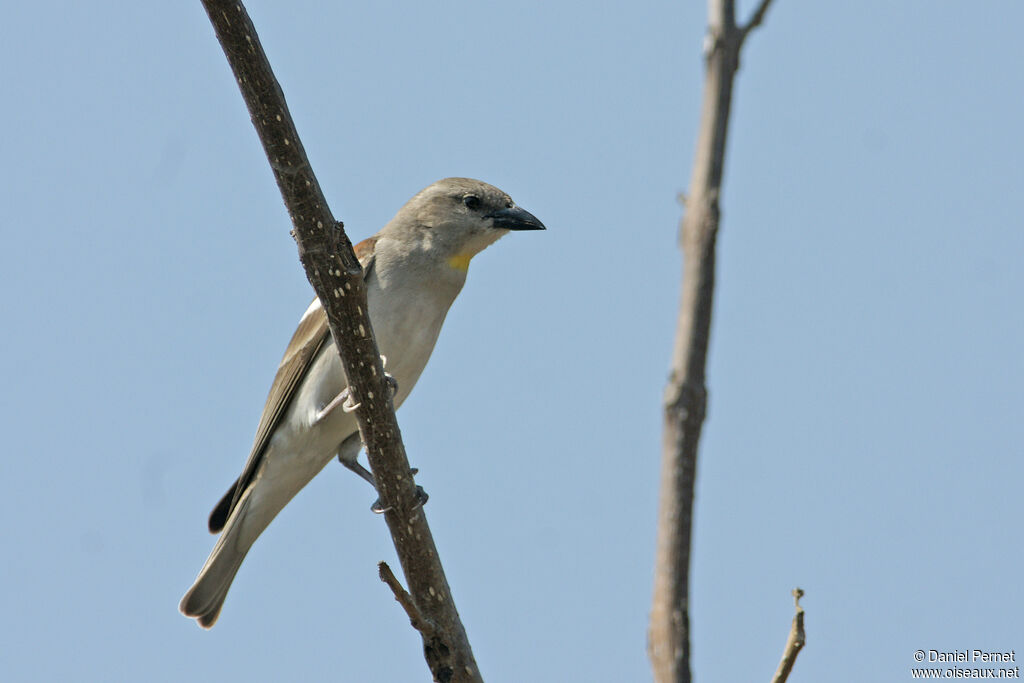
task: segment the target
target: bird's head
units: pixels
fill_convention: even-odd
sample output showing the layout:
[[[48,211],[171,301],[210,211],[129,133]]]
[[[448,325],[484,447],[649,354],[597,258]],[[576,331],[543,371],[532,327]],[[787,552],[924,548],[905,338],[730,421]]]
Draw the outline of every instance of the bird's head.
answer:
[[[545,226],[533,215],[516,205],[509,196],[498,188],[478,180],[463,178],[447,178],[431,184],[409,200],[381,232],[381,237],[399,240],[413,247],[420,253],[444,262],[456,269],[465,272],[472,257],[510,231],[519,230],[544,230]]]

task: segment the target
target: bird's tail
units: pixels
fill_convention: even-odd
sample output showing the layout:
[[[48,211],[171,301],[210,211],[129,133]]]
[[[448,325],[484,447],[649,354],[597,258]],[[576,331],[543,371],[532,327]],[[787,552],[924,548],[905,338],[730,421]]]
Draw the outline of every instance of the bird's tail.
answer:
[[[200,626],[209,629],[216,622],[233,580],[255,537],[250,534],[242,534],[245,514],[249,506],[252,490],[245,491],[227,522],[215,546],[193,585],[183,597],[178,608],[186,616],[196,618]],[[244,536],[252,537],[247,540]]]

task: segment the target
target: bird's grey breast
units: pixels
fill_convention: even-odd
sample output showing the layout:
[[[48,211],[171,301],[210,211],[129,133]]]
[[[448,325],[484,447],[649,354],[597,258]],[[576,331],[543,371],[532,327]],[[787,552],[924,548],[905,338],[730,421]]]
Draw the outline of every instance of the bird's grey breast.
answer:
[[[412,286],[408,283],[371,277],[368,283],[368,302],[371,320],[379,349],[387,360],[386,370],[398,381],[398,392],[395,397],[396,407],[402,402],[418,379],[429,359],[448,311],[460,287],[447,282],[427,279],[428,286]]]

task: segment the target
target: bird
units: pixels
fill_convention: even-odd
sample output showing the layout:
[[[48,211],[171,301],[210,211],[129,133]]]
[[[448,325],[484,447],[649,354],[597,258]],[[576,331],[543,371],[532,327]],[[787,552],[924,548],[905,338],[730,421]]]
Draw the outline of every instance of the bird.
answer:
[[[357,461],[362,446],[352,406],[347,404],[347,381],[320,301],[315,298],[301,318],[277,370],[256,431],[253,447],[238,479],[216,505],[208,519],[209,532],[220,535],[198,576],[179,604],[180,611],[208,630],[217,621],[236,573],[254,542],[289,501],[335,457],[373,485],[373,475]],[[471,258],[511,231],[545,230],[543,223],[495,186],[470,178],[445,178],[430,185],[412,197],[378,233],[358,243],[354,249],[362,267],[370,320],[394,390],[393,401],[396,409],[404,402],[426,366],[448,311],[465,283]]]

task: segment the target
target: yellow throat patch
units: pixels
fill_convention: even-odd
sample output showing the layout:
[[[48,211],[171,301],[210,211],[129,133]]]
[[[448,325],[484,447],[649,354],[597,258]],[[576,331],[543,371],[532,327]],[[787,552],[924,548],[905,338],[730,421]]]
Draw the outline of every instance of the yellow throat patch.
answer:
[[[473,254],[463,253],[450,257],[447,261],[448,265],[454,269],[464,273],[468,272],[469,264]]]

